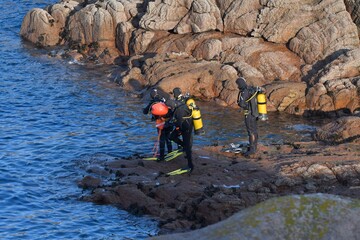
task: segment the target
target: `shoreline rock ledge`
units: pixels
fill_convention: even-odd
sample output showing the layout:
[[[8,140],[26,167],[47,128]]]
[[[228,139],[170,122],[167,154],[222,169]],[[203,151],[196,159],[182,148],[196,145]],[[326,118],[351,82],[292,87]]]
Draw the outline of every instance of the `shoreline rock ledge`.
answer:
[[[360,108],[360,81],[359,2],[351,0],[313,0],[305,1],[297,0],[289,2],[284,0],[245,1],[239,0],[228,1],[212,0],[154,0],[63,0],[44,9],[35,8],[29,11],[24,18],[20,32],[23,38],[41,47],[63,46],[66,50],[52,56],[69,57],[88,63],[126,64],[129,69],[118,68],[111,77],[124,88],[142,96],[147,96],[147,89],[152,86],[157,86],[167,93],[175,87],[179,87],[202,100],[214,100],[224,106],[235,106],[238,91],[234,82],[239,75],[245,77],[251,84],[265,87],[270,111],[282,111],[299,115],[324,114],[335,116],[357,113]]]
[[[111,204],[134,214],[148,215],[159,221],[160,235],[179,232],[184,232],[202,228],[222,221],[249,208],[267,200],[287,195],[298,195],[320,193],[335,195],[360,199],[360,135],[349,137],[345,135],[341,137],[348,140],[335,145],[316,141],[287,143],[279,145],[264,145],[260,143],[258,152],[254,158],[246,158],[238,153],[222,151],[227,146],[210,146],[194,149],[193,156],[195,168],[190,175],[166,176],[166,173],[183,166],[186,160],[183,156],[168,162],[145,161],[141,155],[137,155],[121,158],[112,157],[105,154],[96,156],[96,164],[86,165],[87,174],[78,182],[78,186],[88,190],[81,200],[101,204]],[[338,127],[346,120],[330,123],[318,131],[320,136],[332,137],[328,131],[333,132],[337,136],[334,125]],[[259,223],[259,219],[253,218],[248,221],[257,220],[253,223]],[[323,209],[326,215],[330,214],[327,209]],[[303,219],[299,214],[299,220]]]

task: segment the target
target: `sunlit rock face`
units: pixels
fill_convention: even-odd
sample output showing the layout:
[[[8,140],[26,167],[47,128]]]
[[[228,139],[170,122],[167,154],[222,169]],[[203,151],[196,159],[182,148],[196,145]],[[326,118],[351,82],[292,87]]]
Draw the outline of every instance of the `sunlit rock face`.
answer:
[[[22,37],[40,46],[63,45],[76,50],[84,55],[83,59],[95,59],[99,62],[115,63],[118,57],[142,56],[136,58],[140,66],[134,66],[142,71],[130,69],[121,76],[129,80],[122,81],[122,86],[127,90],[143,88],[156,85],[169,93],[179,81],[184,90],[205,100],[213,99],[226,106],[236,106],[237,89],[232,86],[238,76],[245,77],[250,85],[261,86],[267,90],[268,103],[270,111],[283,111],[298,115],[322,112],[335,112],[345,108],[352,114],[360,107],[358,79],[360,75],[359,33],[359,5],[356,1],[318,0],[263,0],[259,1],[231,0],[158,0],[152,1],[130,0],[101,0],[97,1],[62,1],[44,9],[33,9],[25,16],[20,33]],[[208,68],[213,68],[210,72],[224,73],[224,77],[209,73]],[[184,56],[188,56],[188,62],[184,63]],[[191,68],[199,70],[194,74]],[[164,74],[158,71],[165,68]]]
[[[79,42],[83,44],[87,44],[96,42],[99,43],[99,47],[105,48],[108,47],[112,48],[115,47],[115,32],[116,26],[120,23],[125,22],[130,19],[129,14],[123,4],[123,3],[113,0],[107,1],[98,1],[94,4],[90,4],[74,14],[70,19],[68,28],[69,32],[69,37],[72,41]]]
[[[63,1],[56,4],[49,6],[45,9],[36,8],[29,11],[24,18],[22,24],[20,31],[20,35],[24,38],[34,43],[39,46],[52,46],[64,43],[64,32],[66,27],[66,23],[69,17],[72,12],[77,11],[81,9],[81,5],[76,1]]]

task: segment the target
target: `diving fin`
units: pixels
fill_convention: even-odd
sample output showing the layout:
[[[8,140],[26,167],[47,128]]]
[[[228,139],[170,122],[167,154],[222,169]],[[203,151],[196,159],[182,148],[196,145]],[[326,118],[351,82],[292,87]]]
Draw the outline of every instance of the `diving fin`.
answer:
[[[179,149],[175,150],[165,155],[165,161],[169,161],[181,155],[182,153],[183,155],[183,151],[182,149]],[[145,157],[147,158],[142,158],[142,160],[155,161],[159,158],[157,157]]]
[[[167,155],[165,158],[165,161],[170,161],[183,154],[183,152],[181,151],[178,152],[171,155]]]
[[[148,157],[146,158],[142,158],[142,160],[155,161],[159,158],[156,157]]]
[[[165,155],[165,157],[171,156],[178,153],[183,151],[183,149],[177,149],[173,151],[172,151]]]
[[[190,173],[192,170],[192,168],[182,168],[175,170],[166,174],[166,175],[170,176],[183,174],[186,173]]]

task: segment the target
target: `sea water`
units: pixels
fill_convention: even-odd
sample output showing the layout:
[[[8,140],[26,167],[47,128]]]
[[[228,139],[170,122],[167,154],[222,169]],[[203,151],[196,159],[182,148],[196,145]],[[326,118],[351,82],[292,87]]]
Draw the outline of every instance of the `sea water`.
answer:
[[[156,139],[156,131],[150,117],[142,114],[142,108],[147,104],[141,99],[132,97],[107,77],[113,69],[105,66],[83,66],[70,61],[48,57],[49,49],[40,49],[22,40],[19,35],[22,20],[28,11],[36,7],[42,8],[49,4],[54,4],[55,0],[31,1],[1,0],[0,5],[0,24],[1,28],[0,41],[0,220],[0,239],[141,239],[158,234],[157,222],[149,216],[134,216],[114,206],[97,205],[79,200],[84,193],[76,184],[86,173],[83,166],[104,155],[124,157],[137,153],[150,153]],[[247,140],[242,114],[236,109],[224,109],[212,103],[197,102],[201,109],[206,135],[194,137],[194,149],[209,145],[228,144]],[[260,141],[264,144],[278,144],[287,140],[309,140],[315,123],[302,118],[280,114],[271,113],[268,122],[259,122]]]

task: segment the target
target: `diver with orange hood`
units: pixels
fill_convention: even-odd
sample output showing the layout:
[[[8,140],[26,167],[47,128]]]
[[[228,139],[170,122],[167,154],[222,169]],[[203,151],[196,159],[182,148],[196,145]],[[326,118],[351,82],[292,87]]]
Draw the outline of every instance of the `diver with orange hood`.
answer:
[[[156,122],[156,125],[158,133],[158,141],[160,153],[156,160],[159,161],[163,161],[165,157],[165,144],[167,148],[169,154],[173,149],[172,147],[172,143],[170,139],[170,134],[173,129],[173,125],[168,122],[170,115],[168,108],[165,104],[166,100],[165,96],[162,96],[158,89],[154,88],[150,92],[151,99],[149,103],[143,110],[144,114],[152,113],[152,120]]]

